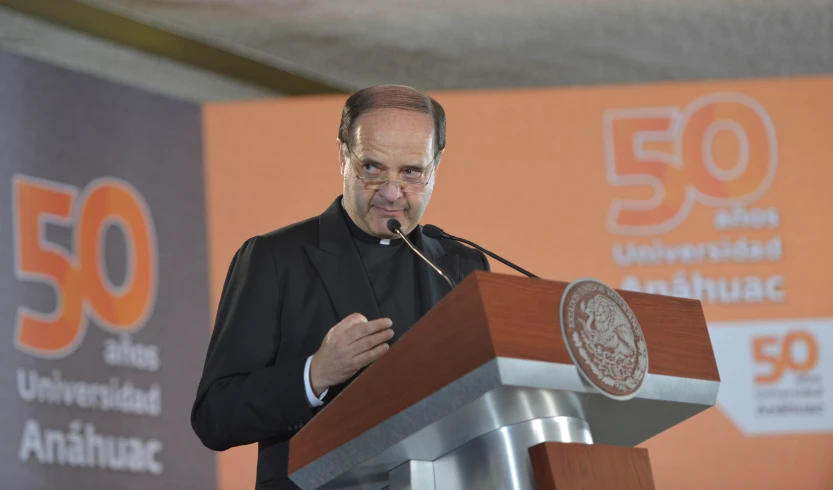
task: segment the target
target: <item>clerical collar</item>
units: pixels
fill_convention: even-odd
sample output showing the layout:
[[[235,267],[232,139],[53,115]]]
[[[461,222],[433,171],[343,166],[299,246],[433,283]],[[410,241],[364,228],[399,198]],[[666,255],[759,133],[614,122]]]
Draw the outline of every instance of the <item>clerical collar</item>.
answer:
[[[356,225],[350,217],[343,205],[340,206],[342,215],[350,230],[352,235],[358,240],[364,243],[372,244],[391,245],[397,246],[405,244],[401,238],[391,239],[384,239],[371,235]],[[418,233],[417,227],[409,234],[409,238],[413,243]]]

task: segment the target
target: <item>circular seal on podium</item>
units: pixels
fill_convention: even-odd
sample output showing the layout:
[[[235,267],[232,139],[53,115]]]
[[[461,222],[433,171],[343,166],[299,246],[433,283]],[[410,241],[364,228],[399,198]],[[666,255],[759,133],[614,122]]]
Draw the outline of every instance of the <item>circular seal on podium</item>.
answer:
[[[583,378],[605,395],[616,400],[628,400],[637,395],[642,386],[648,371],[648,350],[639,322],[626,302],[614,289],[599,281],[591,278],[582,278],[569,283],[562,296],[560,306],[561,332],[568,351]]]

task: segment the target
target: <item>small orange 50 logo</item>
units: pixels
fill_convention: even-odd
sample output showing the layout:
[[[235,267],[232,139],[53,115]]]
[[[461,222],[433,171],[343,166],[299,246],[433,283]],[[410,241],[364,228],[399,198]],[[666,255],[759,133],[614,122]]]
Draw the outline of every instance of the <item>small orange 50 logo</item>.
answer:
[[[765,109],[753,99],[742,94],[720,93],[701,97],[681,110],[676,107],[611,110],[604,114],[604,139],[608,180],[611,185],[629,187],[631,199],[614,199],[609,211],[608,228],[610,232],[622,235],[650,235],[664,233],[674,228],[686,219],[695,202],[714,207],[723,207],[753,203],[767,192],[774,178],[777,164],[777,147],[774,126]]]
[[[754,361],[760,366],[764,366],[764,371],[757,374],[754,380],[759,384],[767,384],[779,382],[785,373],[789,371],[799,374],[807,373],[816,367],[819,359],[819,348],[815,338],[809,331],[792,331],[782,337],[774,336],[761,336],[753,338],[753,353]]]
[[[148,206],[138,192],[126,182],[113,178],[100,178],[89,183],[80,195],[77,188],[64,184],[18,175],[13,178],[14,250],[15,272],[18,279],[48,284],[54,290],[56,306],[53,312],[37,312],[22,305],[18,311],[15,332],[15,345],[19,350],[38,357],[55,358],[65,357],[75,351],[83,340],[89,317],[111,332],[129,332],[138,330],[145,324],[154,307],[157,289],[157,256],[156,237]],[[104,234],[111,225],[120,228],[126,240],[126,275],[122,285],[113,284],[105,267]],[[48,223],[72,228],[73,246],[69,249],[47,241],[44,234]]]

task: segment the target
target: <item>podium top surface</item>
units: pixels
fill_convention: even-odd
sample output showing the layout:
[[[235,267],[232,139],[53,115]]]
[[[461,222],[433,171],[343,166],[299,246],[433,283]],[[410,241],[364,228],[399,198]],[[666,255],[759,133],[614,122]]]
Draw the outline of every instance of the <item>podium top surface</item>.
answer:
[[[525,361],[538,366],[551,366],[573,376],[576,370],[562,337],[560,322],[560,300],[569,283],[494,273],[475,272],[462,282],[419,321],[380,359],[368,368],[290,441],[289,474],[294,473],[315,461],[489,363],[496,360]],[[617,290],[639,321],[649,352],[648,378],[669,383],[679,380],[714,384],[714,397],[719,376],[700,301]],[[671,390],[664,388],[661,397],[663,403],[674,402],[679,390],[679,402],[690,403],[691,389]],[[635,408],[639,402],[618,402],[594,393],[599,405],[627,404]],[[524,387],[523,377],[516,377],[513,386]],[[697,402],[698,412],[714,402]],[[576,390],[594,392],[589,386]]]

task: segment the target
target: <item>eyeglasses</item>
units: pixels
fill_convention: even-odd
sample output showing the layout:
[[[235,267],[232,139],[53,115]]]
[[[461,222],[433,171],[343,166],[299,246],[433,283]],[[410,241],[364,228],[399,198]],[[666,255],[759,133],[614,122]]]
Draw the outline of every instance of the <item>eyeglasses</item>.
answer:
[[[402,178],[394,180],[386,178],[388,170],[385,166],[373,161],[363,161],[347,146],[351,164],[356,172],[357,178],[362,182],[366,189],[375,190],[381,189],[389,182],[399,187],[405,193],[421,194],[426,192],[427,186],[434,173],[435,162],[439,153],[435,154],[430,163],[423,167],[415,166],[407,167],[402,170]],[[359,163],[358,167],[354,162],[354,158]]]

